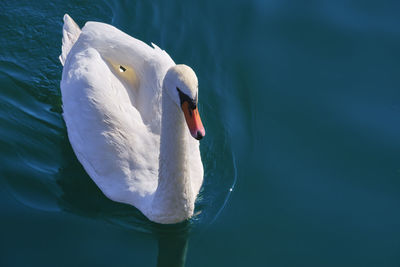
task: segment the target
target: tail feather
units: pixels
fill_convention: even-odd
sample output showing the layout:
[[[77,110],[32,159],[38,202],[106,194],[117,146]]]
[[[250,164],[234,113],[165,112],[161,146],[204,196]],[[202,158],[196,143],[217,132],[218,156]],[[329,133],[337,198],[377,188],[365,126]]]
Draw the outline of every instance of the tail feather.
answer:
[[[62,48],[62,52],[60,56],[59,55],[59,59],[62,65],[65,63],[67,56],[74,44],[77,40],[81,32],[81,30],[79,27],[71,17],[67,14],[65,14],[63,19],[64,21],[63,29]]]

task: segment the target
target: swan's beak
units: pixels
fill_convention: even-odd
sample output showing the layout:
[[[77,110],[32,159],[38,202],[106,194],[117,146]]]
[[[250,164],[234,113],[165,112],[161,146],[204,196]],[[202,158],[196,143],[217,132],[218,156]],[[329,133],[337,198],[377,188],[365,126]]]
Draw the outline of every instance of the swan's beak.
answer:
[[[205,130],[201,121],[201,120],[197,107],[195,109],[191,109],[189,103],[186,101],[184,101],[181,107],[184,113],[185,119],[191,134],[194,138],[198,140],[202,139],[205,135]]]

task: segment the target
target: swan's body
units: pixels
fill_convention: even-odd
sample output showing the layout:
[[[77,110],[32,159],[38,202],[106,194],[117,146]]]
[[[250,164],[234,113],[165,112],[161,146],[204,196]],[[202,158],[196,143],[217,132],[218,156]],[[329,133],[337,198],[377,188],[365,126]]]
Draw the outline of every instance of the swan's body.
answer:
[[[60,61],[64,65],[61,84],[64,117],[70,142],[77,157],[89,175],[107,197],[115,201],[130,204],[136,207],[151,220],[160,223],[176,223],[193,216],[195,200],[203,180],[203,169],[199,148],[199,142],[192,137],[186,125],[183,110],[187,106],[181,96],[197,101],[197,79],[194,73],[188,66],[176,65],[167,53],[156,46],[153,48],[107,24],[88,21],[81,31],[69,16],[64,15],[63,46]],[[204,134],[204,127],[193,121],[192,135],[201,138]]]

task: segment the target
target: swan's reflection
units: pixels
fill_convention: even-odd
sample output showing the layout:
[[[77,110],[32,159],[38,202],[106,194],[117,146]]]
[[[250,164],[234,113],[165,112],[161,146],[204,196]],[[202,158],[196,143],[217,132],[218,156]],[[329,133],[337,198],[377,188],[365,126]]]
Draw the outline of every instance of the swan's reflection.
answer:
[[[158,252],[157,267],[182,267],[185,265],[187,248],[188,246],[188,237],[190,229],[190,224],[188,220],[179,224],[169,225],[162,225],[158,224],[154,229],[154,233],[158,240]]]
[[[190,221],[186,221],[178,224],[168,225],[156,224],[154,228],[153,232],[156,236],[158,241],[158,250],[157,267],[165,267],[174,266],[181,267],[185,266],[186,257],[186,253],[188,245],[188,239],[190,228]]]

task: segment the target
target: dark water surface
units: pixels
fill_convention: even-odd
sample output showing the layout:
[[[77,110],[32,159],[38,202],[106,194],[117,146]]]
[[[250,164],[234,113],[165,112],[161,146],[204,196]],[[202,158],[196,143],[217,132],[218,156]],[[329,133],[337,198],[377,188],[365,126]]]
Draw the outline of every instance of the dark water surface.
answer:
[[[277,1],[117,1],[4,1],[0,3],[0,195],[0,266],[157,266],[246,266],[400,266],[400,83],[400,1]],[[77,160],[69,144],[62,116],[62,106],[59,85],[62,68],[58,60],[61,44],[62,15],[69,13],[81,27],[89,19],[109,23],[148,43],[153,42],[167,51],[176,62],[191,65],[198,75],[200,87],[200,111],[208,134],[200,144],[205,168],[205,182],[197,203],[197,215],[190,222],[169,226],[158,225],[150,222],[134,208],[108,200],[89,178]]]

